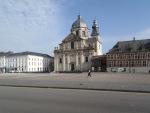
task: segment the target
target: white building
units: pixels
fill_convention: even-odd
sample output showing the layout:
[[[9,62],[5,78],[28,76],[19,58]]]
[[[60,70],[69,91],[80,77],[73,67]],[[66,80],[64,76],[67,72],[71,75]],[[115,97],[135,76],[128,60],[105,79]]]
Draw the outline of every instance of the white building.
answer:
[[[5,56],[0,56],[0,73],[6,72],[5,71]]]
[[[63,40],[61,44],[60,43],[58,48],[57,46],[54,51],[54,68],[55,72],[59,72],[74,71],[88,71],[90,68],[91,70],[91,60],[92,56],[101,55],[102,55],[102,45],[101,38],[99,32],[99,28],[97,22],[94,20],[92,28],[92,31],[91,36],[89,30],[85,22],[81,16],[79,14],[78,18],[72,25],[71,31],[67,37]]]
[[[4,61],[3,64],[4,62],[4,67],[6,72],[49,72],[53,70],[50,67],[50,66],[53,62],[53,57],[50,56],[46,54],[37,53],[31,52],[23,52],[19,53],[12,53],[2,57],[5,59],[2,60],[1,58],[1,62]]]
[[[5,61],[6,63],[6,58],[5,57],[10,54],[12,54],[12,52],[0,52],[0,73],[4,73],[6,68],[6,64]]]

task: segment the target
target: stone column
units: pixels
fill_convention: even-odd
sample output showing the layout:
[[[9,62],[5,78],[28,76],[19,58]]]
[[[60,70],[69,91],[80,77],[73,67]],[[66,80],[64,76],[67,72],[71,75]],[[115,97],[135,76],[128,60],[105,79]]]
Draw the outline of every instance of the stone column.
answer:
[[[83,70],[84,58],[83,51],[81,54],[81,72]]]
[[[67,58],[68,62],[67,66],[67,70],[70,71],[70,56],[68,54]]]
[[[82,52],[81,54],[81,64],[85,63],[84,62],[84,56]]]
[[[57,72],[57,57],[55,55],[54,60],[54,71]]]
[[[58,68],[59,62],[59,58],[57,54],[55,57],[55,69],[56,67],[55,72],[58,72],[59,70],[59,66]]]
[[[65,66],[66,62],[65,61],[65,54],[63,54],[63,71],[66,71]]]
[[[80,42],[76,41],[76,49],[80,48],[78,46],[78,43]]]
[[[76,55],[76,69],[78,70],[79,69],[78,66],[78,52]]]

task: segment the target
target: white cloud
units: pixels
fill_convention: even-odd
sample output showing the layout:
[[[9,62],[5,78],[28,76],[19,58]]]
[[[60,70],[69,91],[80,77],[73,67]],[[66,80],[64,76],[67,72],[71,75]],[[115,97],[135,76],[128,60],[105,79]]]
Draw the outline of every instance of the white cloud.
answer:
[[[56,42],[60,36],[62,36],[63,21],[65,20],[63,16],[63,12],[61,4],[62,0],[11,0],[0,0],[0,47],[0,51],[6,51],[10,50],[17,51],[25,51],[27,50],[43,52],[52,53],[54,45],[56,44]]]

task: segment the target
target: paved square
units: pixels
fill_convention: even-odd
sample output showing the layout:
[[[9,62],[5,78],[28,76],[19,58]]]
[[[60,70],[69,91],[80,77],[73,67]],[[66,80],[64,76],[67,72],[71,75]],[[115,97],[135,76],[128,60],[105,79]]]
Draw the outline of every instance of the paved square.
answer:
[[[85,72],[83,73],[12,73],[0,74],[0,85],[5,86],[3,85],[14,86],[30,86],[35,87],[33,86],[40,87],[47,87],[66,88],[74,88],[93,89],[120,90],[139,91],[146,91],[150,92],[150,74],[141,74],[121,73],[104,73],[96,72],[92,73],[92,77],[87,77],[87,73]]]

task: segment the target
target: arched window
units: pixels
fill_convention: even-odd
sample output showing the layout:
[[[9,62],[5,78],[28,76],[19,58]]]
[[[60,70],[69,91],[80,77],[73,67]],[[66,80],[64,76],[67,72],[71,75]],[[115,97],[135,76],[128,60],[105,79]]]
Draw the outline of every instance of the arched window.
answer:
[[[71,49],[74,49],[74,42],[71,42]]]
[[[85,57],[85,62],[88,62],[88,56]]]
[[[62,59],[60,57],[59,62],[60,63],[62,63]]]

